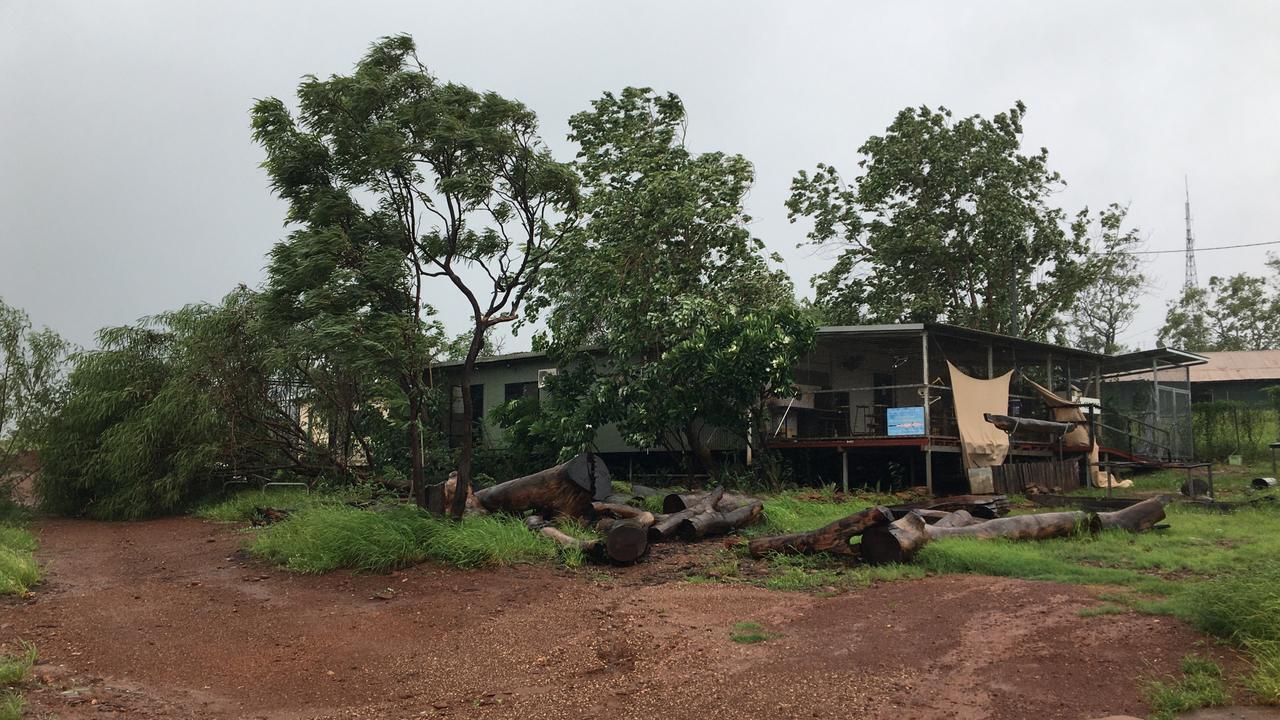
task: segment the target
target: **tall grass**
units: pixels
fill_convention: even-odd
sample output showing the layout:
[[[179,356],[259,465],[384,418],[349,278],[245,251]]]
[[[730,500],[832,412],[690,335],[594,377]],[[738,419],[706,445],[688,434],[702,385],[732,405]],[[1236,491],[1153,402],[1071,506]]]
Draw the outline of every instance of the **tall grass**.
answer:
[[[42,579],[42,572],[33,555],[36,545],[34,537],[24,529],[8,525],[0,525],[0,595],[15,594],[20,595],[25,593]]]
[[[250,545],[251,552],[296,572],[319,573],[345,568],[368,572],[383,572],[430,559],[465,568],[554,560],[557,556],[557,546],[551,541],[528,530],[519,519],[500,515],[466,517],[460,521],[437,518],[411,506],[398,505],[369,510],[340,505],[316,505],[299,510],[285,520],[264,529]]]

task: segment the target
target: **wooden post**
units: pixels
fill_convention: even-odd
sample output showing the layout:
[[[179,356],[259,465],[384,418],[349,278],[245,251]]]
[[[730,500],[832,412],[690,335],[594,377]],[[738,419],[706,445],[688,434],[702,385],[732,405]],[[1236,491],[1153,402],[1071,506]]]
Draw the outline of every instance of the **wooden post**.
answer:
[[[848,452],[847,454],[847,448],[842,447],[839,452],[840,452],[842,463],[842,489],[846,495],[849,491]]]
[[[988,343],[987,348],[987,365],[988,379],[994,379],[994,374],[993,349],[993,344]]]
[[[929,399],[930,389],[929,370],[928,333],[925,329],[921,334],[922,348],[922,395],[926,444],[925,448],[926,462],[925,473],[927,490],[930,495],[934,493],[932,467],[932,444],[931,440],[932,432],[930,403]]]

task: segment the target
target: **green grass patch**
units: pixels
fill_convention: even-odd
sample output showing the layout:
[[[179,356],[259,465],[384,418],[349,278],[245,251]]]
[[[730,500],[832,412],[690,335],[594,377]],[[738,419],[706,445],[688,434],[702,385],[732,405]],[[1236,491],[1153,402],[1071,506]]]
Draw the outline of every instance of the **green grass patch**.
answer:
[[[42,572],[33,555],[36,545],[35,538],[24,529],[9,525],[0,525],[0,595],[20,595],[25,593],[42,579]]]
[[[748,621],[735,623],[731,628],[729,637],[732,642],[743,644],[753,644],[765,641],[772,637],[759,623]]]
[[[26,707],[26,703],[22,694],[15,690],[11,689],[0,690],[0,720],[21,720]]]
[[[1152,709],[1151,719],[1156,720],[1171,720],[1179,714],[1199,708],[1226,705],[1232,698],[1222,678],[1222,668],[1212,661],[1193,655],[1187,655],[1182,662],[1183,677],[1172,681],[1152,681],[1145,687],[1145,693]]]
[[[322,505],[300,509],[286,519],[263,529],[249,547],[251,552],[295,572],[320,573],[340,569],[352,569],[367,572],[384,572],[428,559],[466,568],[555,560],[558,547],[552,541],[528,530],[519,519],[503,515],[471,516],[458,521],[435,517],[412,506],[398,505],[374,509]]]
[[[20,646],[21,650],[16,654],[0,654],[0,687],[14,686],[23,683],[28,678],[37,658],[37,652],[35,646],[29,642],[21,641]]]
[[[19,643],[20,651],[16,654],[0,654],[0,720],[19,720],[23,715],[26,705],[23,695],[19,688],[30,676],[32,668],[37,658],[37,653],[33,644],[24,641]]]

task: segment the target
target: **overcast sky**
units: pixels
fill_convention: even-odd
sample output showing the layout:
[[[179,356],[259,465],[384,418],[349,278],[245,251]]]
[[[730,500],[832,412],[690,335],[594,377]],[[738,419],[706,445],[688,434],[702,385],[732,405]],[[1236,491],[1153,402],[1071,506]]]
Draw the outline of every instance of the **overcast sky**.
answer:
[[[1151,249],[1183,247],[1183,175],[1189,176],[1197,242],[1202,246],[1280,240],[1275,207],[1280,185],[1280,2],[772,2],[392,2],[0,0],[0,296],[80,344],[90,344],[97,329],[192,302],[217,300],[237,283],[259,284],[266,252],[282,234],[283,204],[272,197],[247,123],[253,99],[273,95],[290,100],[301,75],[347,72],[377,37],[407,31],[437,76],[520,99],[539,114],[546,139],[563,160],[573,157],[565,120],[603,92],[637,84],[680,94],[689,110],[691,147],[742,153],[755,164],[758,180],[748,202],[756,234],[784,257],[801,293],[827,261],[798,246],[806,230],[787,222],[783,205],[792,175],[822,160],[853,173],[857,147],[907,105],[945,105],[960,115],[995,113],[1025,101],[1027,147],[1048,146],[1052,165],[1070,184],[1058,199],[1066,209],[1127,202]],[[1167,302],[1183,283],[1183,257],[1175,253],[1150,260],[1151,292],[1126,341],[1151,346]],[[1259,269],[1268,248],[1200,253],[1200,277]],[[461,308],[446,287],[432,299],[454,331],[465,326]],[[526,347],[524,334],[505,349]]]

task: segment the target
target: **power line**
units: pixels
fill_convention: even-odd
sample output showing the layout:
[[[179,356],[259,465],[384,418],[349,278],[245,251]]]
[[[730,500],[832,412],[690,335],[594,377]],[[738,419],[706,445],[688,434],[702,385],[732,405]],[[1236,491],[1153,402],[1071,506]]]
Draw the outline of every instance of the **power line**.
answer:
[[[1232,245],[1211,247],[1199,247],[1195,248],[1195,252],[1200,252],[1241,248],[1274,245],[1280,244],[1280,240],[1272,241]],[[1122,254],[1138,255],[1157,254],[1186,253],[1186,249],[1166,249],[1162,250],[1152,250],[1128,251]]]

